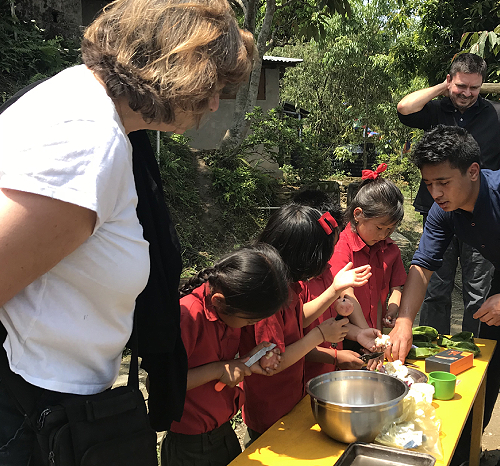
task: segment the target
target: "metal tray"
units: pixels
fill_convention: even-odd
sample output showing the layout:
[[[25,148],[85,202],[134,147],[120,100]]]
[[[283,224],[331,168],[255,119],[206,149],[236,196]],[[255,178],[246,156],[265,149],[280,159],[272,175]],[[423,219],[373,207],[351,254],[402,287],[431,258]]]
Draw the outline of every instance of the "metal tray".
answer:
[[[408,466],[434,466],[436,459],[428,454],[405,450],[378,445],[359,442],[355,442],[350,444],[335,464],[334,466],[397,466],[401,465]]]

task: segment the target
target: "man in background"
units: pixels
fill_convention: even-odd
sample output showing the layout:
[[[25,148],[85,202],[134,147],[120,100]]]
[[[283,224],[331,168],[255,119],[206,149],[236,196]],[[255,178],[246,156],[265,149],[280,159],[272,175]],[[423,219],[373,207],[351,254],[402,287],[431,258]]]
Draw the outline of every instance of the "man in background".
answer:
[[[398,104],[398,116],[403,125],[428,131],[440,124],[465,128],[472,135],[479,145],[481,152],[481,167],[493,170],[500,169],[500,103],[487,100],[478,95],[486,74],[487,65],[481,57],[467,52],[455,58],[445,81],[438,85],[416,91],[404,97]],[[432,326],[441,334],[450,334],[451,299],[459,257],[462,270],[462,290],[464,305],[464,313],[461,330],[473,332],[476,337],[479,333],[479,321],[471,316],[481,307],[489,291],[493,266],[475,249],[454,236],[444,256],[442,265],[432,276],[420,312],[420,325]],[[424,227],[429,210],[434,200],[422,182],[414,202],[415,209],[423,215]],[[439,95],[444,98],[434,100]]]

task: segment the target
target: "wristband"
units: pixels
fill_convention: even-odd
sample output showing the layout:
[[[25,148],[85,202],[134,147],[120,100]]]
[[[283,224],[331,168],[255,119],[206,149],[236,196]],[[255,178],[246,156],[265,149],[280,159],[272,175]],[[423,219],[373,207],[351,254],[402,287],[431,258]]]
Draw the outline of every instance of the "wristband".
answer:
[[[337,350],[338,352],[337,348],[334,348],[334,358],[333,365],[337,366]],[[337,369],[336,366],[335,368]]]

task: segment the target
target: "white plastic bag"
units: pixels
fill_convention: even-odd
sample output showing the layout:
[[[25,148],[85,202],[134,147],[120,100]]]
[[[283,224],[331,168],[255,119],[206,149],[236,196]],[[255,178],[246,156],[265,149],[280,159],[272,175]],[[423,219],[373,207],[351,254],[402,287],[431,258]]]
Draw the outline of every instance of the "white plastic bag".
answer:
[[[443,458],[440,436],[441,421],[436,415],[435,408],[425,398],[420,392],[410,390],[410,391],[403,401],[403,412],[402,416],[384,427],[374,441],[387,446],[413,450],[430,454],[440,459]]]

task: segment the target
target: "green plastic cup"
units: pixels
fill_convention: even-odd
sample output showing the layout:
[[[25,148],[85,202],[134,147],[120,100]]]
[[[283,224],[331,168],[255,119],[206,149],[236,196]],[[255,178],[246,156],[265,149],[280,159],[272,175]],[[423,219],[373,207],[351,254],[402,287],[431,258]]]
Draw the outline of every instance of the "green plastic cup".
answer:
[[[432,371],[428,376],[428,383],[434,386],[435,390],[434,399],[443,400],[449,400],[453,398],[455,393],[456,381],[456,377],[454,374],[442,371]]]

